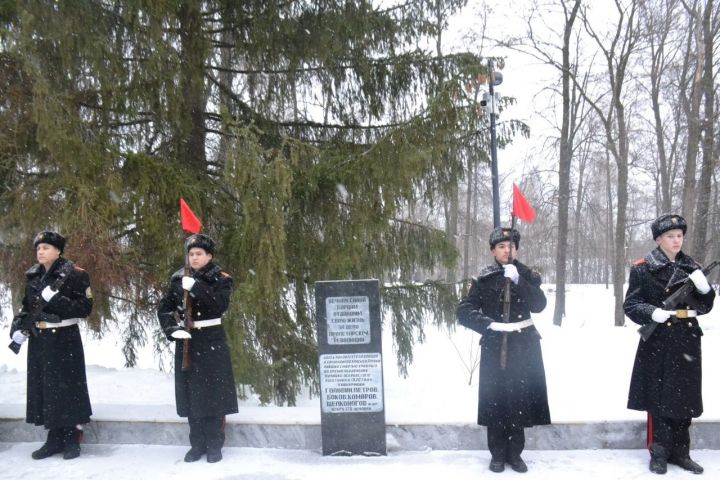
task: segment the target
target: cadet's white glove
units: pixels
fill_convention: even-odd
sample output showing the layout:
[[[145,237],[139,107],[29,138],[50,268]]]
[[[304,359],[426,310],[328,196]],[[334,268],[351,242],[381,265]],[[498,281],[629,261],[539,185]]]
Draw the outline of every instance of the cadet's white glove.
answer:
[[[709,292],[711,288],[707,279],[702,270],[698,269],[694,271],[689,275],[690,280],[694,283],[696,288],[701,294],[705,294]]]
[[[50,302],[50,301],[58,292],[54,290],[52,290],[50,286],[46,286],[41,292],[42,299],[43,298],[46,302]]]
[[[193,277],[187,276],[183,276],[182,279],[182,288],[187,291],[191,290],[196,281]]]
[[[17,343],[18,344],[22,344],[27,340],[28,336],[24,335],[21,330],[15,330],[17,331],[13,332],[12,337],[13,342]]]
[[[504,277],[511,279],[512,283],[518,284],[519,278],[519,274],[517,269],[515,265],[513,264],[505,264],[507,265],[503,265],[504,271]]]
[[[190,334],[186,331],[181,329],[182,330],[177,330],[171,333],[171,337],[175,339],[180,340],[190,339],[192,338]]]
[[[652,312],[652,320],[658,323],[662,323],[669,319],[673,315],[675,314],[675,311],[670,311],[657,308]]]

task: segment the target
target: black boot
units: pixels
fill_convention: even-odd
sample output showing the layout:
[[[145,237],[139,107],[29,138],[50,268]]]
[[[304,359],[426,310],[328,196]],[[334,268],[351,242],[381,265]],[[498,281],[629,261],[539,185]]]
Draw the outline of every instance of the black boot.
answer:
[[[670,458],[667,462],[678,466],[685,470],[690,471],[695,474],[702,474],[704,471],[703,467],[694,461],[688,456],[677,458]]]
[[[206,459],[208,463],[216,463],[222,460],[222,454],[220,449],[210,448],[209,447],[207,451],[207,455]]]
[[[527,466],[520,456],[515,457],[508,458],[508,462],[514,471],[520,473],[525,473],[529,470]]]
[[[505,468],[505,463],[503,459],[501,459],[493,457],[489,465],[489,469],[493,472],[498,473],[503,472]]]
[[[36,460],[47,458],[58,453],[63,452],[64,447],[63,434],[62,429],[49,429],[46,442],[37,450],[31,453],[32,458]]]
[[[649,469],[652,473],[661,474],[665,474],[667,471],[667,461],[665,458],[653,455],[652,454],[649,465]]]
[[[83,431],[77,428],[71,428],[67,433],[66,431],[67,436],[63,453],[63,459],[67,460],[76,458],[80,456],[80,444],[82,440]]]
[[[189,417],[188,420],[190,431],[189,437],[191,448],[186,454],[184,458],[184,462],[194,462],[198,460],[206,453],[207,447],[205,436],[203,432],[202,418]]]
[[[185,454],[184,461],[189,463],[197,461],[201,458],[204,453],[205,455],[205,450],[199,448],[193,447]]]
[[[203,432],[205,436],[207,448],[207,463],[215,463],[222,460],[222,456],[221,449],[224,444],[225,436],[224,430],[225,424],[225,417],[205,417],[203,420]]]

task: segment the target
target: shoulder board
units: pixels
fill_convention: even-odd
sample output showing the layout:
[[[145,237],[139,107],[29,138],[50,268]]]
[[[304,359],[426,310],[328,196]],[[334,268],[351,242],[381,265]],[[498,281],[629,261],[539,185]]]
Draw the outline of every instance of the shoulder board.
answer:
[[[645,258],[641,258],[633,262],[634,267],[635,266],[639,266],[642,265],[646,263],[646,259]]]
[[[33,266],[28,269],[25,273],[28,277],[38,274],[40,269],[40,264],[34,264]]]
[[[183,275],[184,277],[185,270],[184,272],[184,267],[181,267],[180,269],[173,273],[174,274],[170,277],[173,278],[181,278]]]
[[[76,265],[74,265],[74,270],[80,272],[85,272],[85,269],[82,268]]]
[[[503,269],[496,265],[489,265],[481,270],[481,271],[476,278],[476,282],[483,278],[502,272]]]
[[[221,270],[220,275],[221,277],[226,278],[232,278],[231,275],[226,272],[222,271]]]

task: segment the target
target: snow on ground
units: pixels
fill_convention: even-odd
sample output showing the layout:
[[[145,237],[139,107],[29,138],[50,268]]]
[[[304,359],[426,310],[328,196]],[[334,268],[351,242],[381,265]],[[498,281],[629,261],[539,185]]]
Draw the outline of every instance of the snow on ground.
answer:
[[[526,474],[517,474],[508,468],[499,476],[488,471],[489,456],[487,452],[453,451],[392,452],[387,457],[325,457],[315,451],[238,448],[223,448],[224,460],[216,464],[207,464],[204,459],[192,464],[182,462],[186,447],[134,445],[86,445],[80,458],[67,462],[58,456],[40,461],[30,460],[30,454],[37,444],[0,444],[0,478],[44,480],[71,479],[155,480],[174,479],[301,480],[364,480],[407,479],[426,480],[442,478],[456,480],[476,480],[480,478],[524,478],[536,480],[595,480],[658,479],[647,468],[647,451],[633,450],[556,451],[527,451],[523,454],[530,471]],[[695,451],[692,456],[707,469],[703,478],[714,479],[720,477],[720,451]],[[691,478],[695,476],[670,465],[665,479]]]
[[[224,448],[225,460],[214,466],[203,461],[188,466],[181,461],[187,447],[131,445],[84,445],[82,458],[68,463],[58,456],[38,463],[28,457],[40,443],[15,444],[0,443],[0,478],[110,478],[114,479],[215,478],[271,480],[294,479],[438,478],[469,479],[492,474],[487,470],[488,451],[390,451],[386,458],[326,458],[317,451]],[[545,286],[549,306],[534,319],[541,333],[551,412],[554,423],[618,420],[644,420],[644,413],[625,409],[630,374],[639,337],[631,321],[626,327],[613,327],[613,291],[601,285],[570,285],[567,296],[567,315],[561,328],[552,325],[553,285]],[[479,336],[461,327],[451,332],[426,325],[426,343],[417,345],[407,379],[398,375],[390,336],[384,331],[384,376],[387,424],[475,424],[477,401],[477,370],[469,366],[476,362]],[[100,340],[84,336],[89,387],[95,419],[184,421],[175,415],[172,373],[159,371],[150,346],[141,353],[139,368],[123,369],[119,335],[112,333]],[[597,450],[593,451],[526,451],[524,455],[532,472],[522,478],[545,479],[599,479],[657,478],[647,470],[648,452],[637,450]],[[704,329],[703,348],[705,413],[698,421],[720,421],[720,307],[700,319]],[[227,418],[232,422],[293,423],[320,424],[319,399],[302,396],[297,407],[260,406],[254,396],[241,403],[240,413]],[[0,348],[0,416],[20,416],[24,415],[26,346],[17,357],[7,348]],[[720,451],[693,451],[693,457],[706,467],[705,478],[720,478]],[[665,478],[688,478],[690,474],[671,466]],[[504,475],[520,475],[508,470]]]

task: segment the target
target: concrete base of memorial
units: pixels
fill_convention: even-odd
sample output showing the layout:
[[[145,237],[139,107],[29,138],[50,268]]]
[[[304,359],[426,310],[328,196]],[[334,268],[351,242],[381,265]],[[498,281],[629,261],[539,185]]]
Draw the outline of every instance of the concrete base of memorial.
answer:
[[[533,450],[602,449],[640,449],[645,447],[645,423],[637,421],[557,424],[526,429],[526,449]],[[189,445],[187,420],[177,417],[172,418],[173,410],[164,415],[154,415],[141,407],[127,407],[135,412],[134,418],[119,419],[99,413],[93,416],[93,421],[85,427],[84,443],[115,444]],[[468,424],[431,425],[386,425],[387,448],[389,452],[403,450],[483,450],[487,448],[485,427]],[[320,424],[261,422],[249,422],[246,418],[238,419],[229,416],[226,431],[226,446],[238,447],[320,450],[322,446]],[[46,430],[24,422],[24,405],[0,405],[0,442],[43,442],[46,437]],[[691,428],[691,449],[709,449],[720,450],[720,422],[695,420]]]

